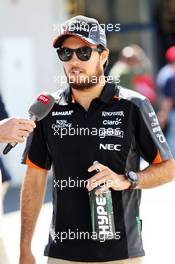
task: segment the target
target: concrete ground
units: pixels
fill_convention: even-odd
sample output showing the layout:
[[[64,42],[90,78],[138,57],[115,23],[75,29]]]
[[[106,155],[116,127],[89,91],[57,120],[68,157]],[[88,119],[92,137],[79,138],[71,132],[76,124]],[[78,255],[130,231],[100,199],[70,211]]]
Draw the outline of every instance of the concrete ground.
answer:
[[[161,187],[143,191],[141,211],[141,217],[143,220],[143,235],[144,247],[146,252],[146,256],[144,259],[144,264],[171,264],[175,263],[175,193],[175,182],[168,184]],[[5,214],[4,221],[4,234],[5,242],[10,264],[18,264],[19,246],[19,236],[20,218],[19,211],[16,212]],[[36,264],[46,264],[46,259],[43,255],[44,246],[47,240],[52,208],[51,207],[51,203],[47,203],[43,206],[38,223],[33,242],[33,251],[35,255],[37,260]],[[3,264],[8,264],[6,263],[0,263]]]

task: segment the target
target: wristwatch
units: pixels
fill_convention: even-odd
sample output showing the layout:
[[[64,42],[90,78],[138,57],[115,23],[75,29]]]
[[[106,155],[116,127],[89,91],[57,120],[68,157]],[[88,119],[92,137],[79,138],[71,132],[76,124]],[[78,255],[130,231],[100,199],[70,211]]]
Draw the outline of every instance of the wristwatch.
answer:
[[[128,189],[135,189],[138,183],[138,175],[133,171],[128,171],[130,172],[126,172],[126,177],[131,184]]]

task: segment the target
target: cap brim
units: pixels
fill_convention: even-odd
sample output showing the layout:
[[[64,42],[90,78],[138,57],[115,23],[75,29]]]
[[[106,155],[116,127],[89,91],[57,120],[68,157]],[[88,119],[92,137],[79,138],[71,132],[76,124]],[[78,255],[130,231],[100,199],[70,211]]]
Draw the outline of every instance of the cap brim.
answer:
[[[60,47],[63,41],[67,38],[73,36],[75,36],[82,40],[88,44],[98,45],[98,43],[94,42],[94,41],[83,36],[78,34],[72,33],[67,33],[65,34],[66,33],[62,34],[55,39],[53,43],[53,47],[56,48]]]

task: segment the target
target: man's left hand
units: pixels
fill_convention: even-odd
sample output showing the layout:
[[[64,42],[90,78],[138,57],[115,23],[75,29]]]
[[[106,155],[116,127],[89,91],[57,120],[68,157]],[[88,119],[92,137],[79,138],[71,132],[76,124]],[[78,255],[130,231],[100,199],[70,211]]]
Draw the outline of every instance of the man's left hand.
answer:
[[[125,175],[115,173],[115,172],[110,169],[110,168],[99,163],[97,163],[88,168],[88,172],[91,172],[95,170],[98,171],[95,175],[88,180],[87,188],[89,192],[90,191],[93,190],[95,187],[100,186],[102,186],[97,190],[96,191],[96,195],[98,195],[106,191],[110,188],[111,188],[114,190],[119,191],[128,189],[130,185],[130,182],[126,179]]]

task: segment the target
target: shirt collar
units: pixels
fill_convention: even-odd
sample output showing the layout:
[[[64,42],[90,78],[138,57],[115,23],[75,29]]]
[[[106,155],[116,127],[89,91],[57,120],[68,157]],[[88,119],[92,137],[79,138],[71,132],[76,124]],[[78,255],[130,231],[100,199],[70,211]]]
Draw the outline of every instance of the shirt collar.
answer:
[[[117,97],[119,93],[119,89],[115,83],[116,82],[110,82],[112,83],[107,82],[104,87],[102,91],[100,97],[99,95],[99,100],[107,104],[111,104],[114,97]],[[67,105],[71,103],[75,103],[75,100],[72,93],[70,86],[69,86],[61,93],[59,103],[61,105]]]
[[[110,82],[112,83],[107,82],[105,85],[99,98],[101,101],[107,104],[111,104],[113,100],[114,96],[118,96],[119,90],[116,84],[114,83],[116,82]]]

